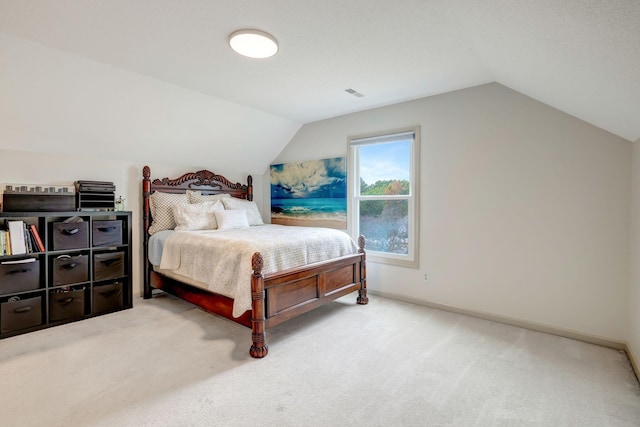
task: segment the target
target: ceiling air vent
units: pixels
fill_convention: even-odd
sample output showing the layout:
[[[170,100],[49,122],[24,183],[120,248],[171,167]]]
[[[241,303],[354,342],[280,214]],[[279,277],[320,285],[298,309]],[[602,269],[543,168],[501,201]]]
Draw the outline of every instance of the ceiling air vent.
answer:
[[[344,91],[354,96],[359,97],[364,97],[364,95],[360,93],[353,89],[349,88]]]

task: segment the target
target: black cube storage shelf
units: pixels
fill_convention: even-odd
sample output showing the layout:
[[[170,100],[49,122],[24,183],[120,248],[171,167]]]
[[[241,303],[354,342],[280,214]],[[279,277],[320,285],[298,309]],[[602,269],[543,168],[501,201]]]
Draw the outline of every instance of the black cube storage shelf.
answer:
[[[131,212],[113,211],[67,211],[63,212],[0,212],[0,222],[18,220],[28,225],[35,225],[46,251],[19,255],[0,256],[0,339],[87,318],[125,309],[132,308],[132,281]]]

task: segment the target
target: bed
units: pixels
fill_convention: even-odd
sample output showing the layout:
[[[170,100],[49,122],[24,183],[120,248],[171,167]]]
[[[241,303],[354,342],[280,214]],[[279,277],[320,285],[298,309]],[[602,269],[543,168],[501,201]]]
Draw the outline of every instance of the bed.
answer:
[[[151,179],[150,167],[144,166],[142,180],[144,237],[144,299],[152,298],[154,289],[162,290],[192,303],[207,311],[251,328],[252,343],[249,352],[255,359],[268,355],[265,330],[357,290],[356,304],[367,305],[365,238],[360,236],[356,245],[352,240],[353,250],[341,248],[337,255],[325,249],[335,245],[319,240],[320,230],[312,231],[302,227],[260,225],[261,219],[252,218],[253,185],[251,175],[247,180],[247,184],[233,183],[224,177],[207,170],[186,173],[177,178]],[[171,257],[180,252],[185,266],[191,258],[203,258],[208,268],[200,268],[210,276],[229,274],[225,266],[235,264],[228,259],[222,271],[215,261],[219,250],[234,230],[223,230],[232,220],[221,222],[236,209],[238,203],[245,212],[251,226],[236,231],[248,242],[238,242],[237,273],[234,280],[238,282],[237,293],[229,293],[226,289],[219,291],[201,278],[194,278],[174,268],[181,263]],[[158,200],[168,200],[176,215],[184,210],[195,209],[190,205],[202,202],[214,209],[219,209],[217,200],[224,202],[227,212],[214,212],[219,224],[216,230],[185,231],[170,221],[166,223],[166,205],[162,205]],[[297,240],[299,244],[320,245],[318,250],[326,259],[319,258],[308,249],[296,250],[286,247],[281,255],[273,243],[262,246],[248,240],[250,235],[259,235],[269,233],[270,227],[285,227],[276,230],[275,234],[294,233],[284,240]],[[187,250],[181,247],[201,239],[202,250],[192,247]],[[160,257],[155,251],[158,246],[165,250]],[[325,230],[341,234],[346,234],[336,230]],[[227,248],[236,246],[229,241]],[[303,252],[302,260],[295,258]]]

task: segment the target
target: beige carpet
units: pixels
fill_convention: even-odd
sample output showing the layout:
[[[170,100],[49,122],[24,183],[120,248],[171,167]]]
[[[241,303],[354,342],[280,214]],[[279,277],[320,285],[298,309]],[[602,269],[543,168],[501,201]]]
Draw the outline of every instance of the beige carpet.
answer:
[[[254,360],[248,356],[251,330],[205,313],[172,297],[161,295],[150,301],[136,299],[134,309],[0,341],[0,426],[581,426],[640,426],[640,388],[624,352],[506,325],[373,296],[368,306],[356,306],[352,295],[269,331],[270,354],[266,359]]]

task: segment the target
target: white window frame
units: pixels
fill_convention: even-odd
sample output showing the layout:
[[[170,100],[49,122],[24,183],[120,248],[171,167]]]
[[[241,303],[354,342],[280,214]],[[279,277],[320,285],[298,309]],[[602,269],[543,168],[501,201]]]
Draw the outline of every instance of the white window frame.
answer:
[[[367,260],[381,263],[414,268],[419,268],[419,180],[420,142],[420,130],[419,126],[348,137],[348,213],[348,227],[353,238],[357,239],[360,233],[359,226],[359,208],[361,200],[387,200],[391,199],[408,200],[408,230],[409,242],[407,255],[375,251],[367,249]],[[362,145],[389,142],[397,138],[413,133],[413,141],[410,154],[410,190],[408,195],[360,196],[360,181],[358,147]]]

